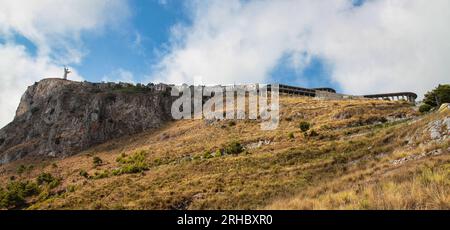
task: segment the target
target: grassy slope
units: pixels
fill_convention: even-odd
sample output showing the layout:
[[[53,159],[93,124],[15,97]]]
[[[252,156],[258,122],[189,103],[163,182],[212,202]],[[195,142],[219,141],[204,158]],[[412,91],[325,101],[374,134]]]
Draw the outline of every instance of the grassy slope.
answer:
[[[320,101],[308,98],[285,98],[281,99],[281,126],[275,131],[260,131],[258,121],[217,121],[210,124],[202,120],[180,121],[174,122],[155,132],[145,133],[109,142],[73,157],[55,161],[29,162],[24,161],[2,166],[0,180],[6,182],[20,164],[28,165],[33,164],[35,168],[20,175],[19,180],[31,180],[44,170],[62,179],[62,183],[46,195],[29,199],[30,209],[334,209],[409,209],[450,208],[450,163],[448,140],[430,142],[425,127],[431,121],[449,116],[448,112],[381,124],[384,120],[379,118],[402,117],[414,117],[418,115],[407,103],[366,100]],[[146,153],[145,161],[149,166],[149,170],[142,173],[112,175],[113,170],[121,166],[116,160],[123,152],[129,156],[137,152]],[[202,159],[205,151],[215,152],[234,140],[246,145],[262,141],[270,142],[259,147],[248,149],[245,153]],[[392,160],[427,152],[441,148],[441,155],[432,155],[397,165],[392,164]],[[303,120],[310,122],[317,136],[309,136],[302,133],[297,125]],[[80,170],[86,172],[101,179],[87,179],[80,175]],[[93,156],[100,157],[103,162],[99,167],[93,164]]]

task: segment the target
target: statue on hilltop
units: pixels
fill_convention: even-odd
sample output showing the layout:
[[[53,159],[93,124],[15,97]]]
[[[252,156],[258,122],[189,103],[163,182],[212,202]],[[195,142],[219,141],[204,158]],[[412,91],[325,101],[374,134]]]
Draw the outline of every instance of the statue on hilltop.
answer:
[[[64,74],[63,79],[66,80],[67,80],[68,73],[69,75],[71,72],[71,70],[67,67],[65,65],[64,70]]]

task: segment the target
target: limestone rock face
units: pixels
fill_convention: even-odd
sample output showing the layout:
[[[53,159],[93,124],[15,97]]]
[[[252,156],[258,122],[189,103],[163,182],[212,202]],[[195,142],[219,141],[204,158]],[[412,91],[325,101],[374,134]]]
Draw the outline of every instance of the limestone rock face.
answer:
[[[41,157],[45,156],[60,157],[72,155],[93,146],[111,139],[160,127],[163,123],[172,120],[170,112],[173,99],[170,95],[170,87],[166,85],[135,86],[128,84],[76,82],[60,79],[44,79],[29,87],[23,95],[14,119],[11,123],[0,130],[0,164],[7,163],[27,156],[34,157]]]

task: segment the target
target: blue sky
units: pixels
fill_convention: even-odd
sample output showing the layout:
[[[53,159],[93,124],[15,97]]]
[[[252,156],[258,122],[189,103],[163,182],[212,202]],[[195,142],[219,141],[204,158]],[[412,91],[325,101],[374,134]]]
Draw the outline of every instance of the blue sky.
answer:
[[[149,1],[130,1],[130,7],[132,11],[130,19],[125,28],[117,29],[110,29],[105,33],[100,36],[91,36],[87,35],[84,40],[89,53],[85,58],[82,63],[76,66],[82,76],[91,81],[98,81],[105,80],[102,78],[112,73],[117,69],[123,69],[132,73],[134,77],[135,82],[145,82],[150,80],[144,77],[153,71],[153,66],[159,62],[162,55],[166,52],[170,37],[170,31],[172,27],[178,24],[188,26],[192,23],[190,19],[190,13],[186,2],[178,1],[171,1],[151,0]],[[303,70],[299,71],[286,64],[285,58],[281,58],[276,67],[273,68],[267,81],[311,87],[329,87],[340,88],[338,84],[330,80],[330,67],[323,61],[319,58],[315,57],[311,63]],[[362,5],[363,0],[353,0],[354,5]]]
[[[165,51],[165,46],[169,40],[171,27],[178,23],[189,23],[189,19],[185,11],[183,4],[176,4],[171,1],[162,4],[157,0],[149,1],[130,1],[130,8],[132,12],[129,21],[121,28],[108,28],[106,32],[101,35],[95,36],[85,35],[84,40],[89,53],[77,68],[82,75],[89,80],[96,81],[101,81],[103,77],[120,68],[132,72],[135,77],[136,82],[144,81],[143,76],[147,74],[158,61],[160,57],[160,53]]]
[[[104,80],[122,80],[117,78],[116,70],[124,70],[132,74],[134,83],[142,82],[146,83],[151,80],[145,77],[152,74],[154,66],[158,63],[166,52],[170,44],[171,28],[176,25],[191,26],[191,12],[188,8],[187,2],[169,0],[165,1],[158,0],[140,1],[129,1],[130,15],[120,28],[116,27],[108,27],[101,33],[86,33],[82,35],[83,49],[87,51],[80,63],[70,63],[85,80],[98,82]],[[286,58],[282,57],[271,71],[269,77],[264,81],[296,85],[301,85],[305,87],[333,87],[339,89],[339,84],[330,80],[330,67],[318,57],[313,57],[311,62],[300,71],[288,64]],[[25,46],[30,55],[36,55],[36,45],[20,34],[15,34],[15,42]],[[358,0],[355,4],[360,5],[362,1]]]

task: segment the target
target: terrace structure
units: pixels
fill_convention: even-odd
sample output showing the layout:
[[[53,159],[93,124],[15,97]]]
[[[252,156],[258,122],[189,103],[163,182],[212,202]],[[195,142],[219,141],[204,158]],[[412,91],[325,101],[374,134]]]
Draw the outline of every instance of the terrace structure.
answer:
[[[279,84],[279,93],[282,94],[292,96],[305,96],[321,98],[330,99],[337,99],[360,98],[367,98],[383,100],[390,100],[395,101],[404,100],[414,104],[417,98],[417,94],[410,92],[387,93],[364,95],[360,96],[348,95],[337,93],[335,89],[327,87],[319,88],[306,88],[294,86],[285,85]],[[267,86],[269,91],[272,89],[270,84]]]

